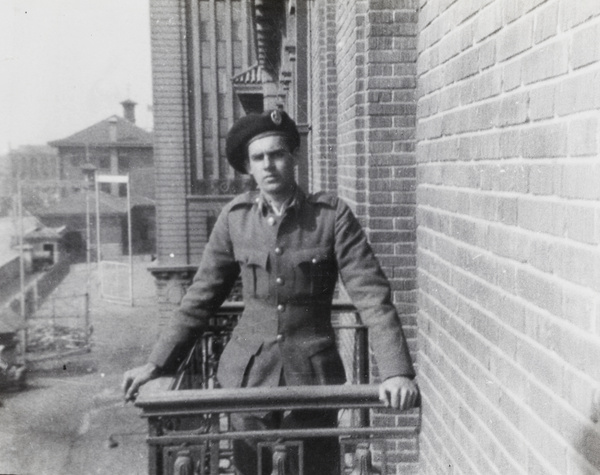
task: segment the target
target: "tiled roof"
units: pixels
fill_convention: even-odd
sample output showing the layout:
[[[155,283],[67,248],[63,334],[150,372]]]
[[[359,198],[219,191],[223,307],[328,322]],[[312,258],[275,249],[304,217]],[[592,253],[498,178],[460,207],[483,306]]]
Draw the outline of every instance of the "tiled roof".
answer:
[[[126,147],[153,147],[152,134],[146,131],[127,120],[118,116],[114,115],[66,138],[49,142],[52,147],[72,147],[97,146],[114,146],[115,142],[111,141],[110,131],[111,121],[116,121],[116,142],[119,146]]]
[[[59,239],[65,234],[66,230],[66,226],[56,227],[44,227],[42,226],[25,234],[24,239],[30,242],[38,240],[55,239]]]
[[[42,207],[28,210],[34,215],[40,217],[81,215],[86,213],[86,200],[84,192],[74,193],[47,207]],[[113,214],[125,214],[127,211],[127,198],[115,196],[104,192],[99,192],[99,203],[100,215]],[[155,201],[140,195],[131,195],[131,207],[138,206],[153,206]],[[95,215],[96,211],[96,201],[94,192],[90,192],[89,197],[89,210],[91,215]]]

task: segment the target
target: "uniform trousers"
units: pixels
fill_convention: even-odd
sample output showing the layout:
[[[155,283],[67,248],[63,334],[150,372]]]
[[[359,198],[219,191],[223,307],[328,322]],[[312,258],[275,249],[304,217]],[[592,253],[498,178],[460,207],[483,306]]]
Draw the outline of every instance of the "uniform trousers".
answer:
[[[234,431],[242,431],[276,429],[332,428],[337,427],[337,410],[299,410],[295,411],[276,411],[256,413],[231,413],[231,423]],[[331,475],[339,473],[340,446],[337,437],[320,437],[309,439],[297,439],[303,442],[303,475]],[[233,459],[236,472],[240,475],[271,475],[273,469],[272,462],[272,450],[261,450],[262,472],[258,472],[259,467],[258,462],[259,456],[258,447],[259,441],[253,439],[249,440],[233,440]],[[297,474],[300,463],[298,450],[294,448],[288,448],[287,455],[287,468],[286,473]],[[284,386],[285,382],[282,371],[280,386]]]

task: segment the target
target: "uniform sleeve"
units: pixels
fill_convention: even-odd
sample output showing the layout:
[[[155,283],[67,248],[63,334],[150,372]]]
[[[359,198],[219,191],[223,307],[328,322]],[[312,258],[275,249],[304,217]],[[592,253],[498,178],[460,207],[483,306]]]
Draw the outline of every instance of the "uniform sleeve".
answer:
[[[239,267],[234,258],[228,224],[228,213],[226,208],[219,216],[204,251],[199,267],[191,285],[184,296],[179,307],[175,312],[161,335],[150,356],[149,361],[166,371],[171,371],[175,370],[188,353],[194,343],[202,333],[204,327],[209,319],[222,304],[229,294],[240,272]]]
[[[369,339],[377,361],[380,375],[383,380],[393,376],[414,377],[415,373],[407,344],[396,309],[392,303],[390,285],[375,256],[358,221],[350,209],[343,201],[339,199],[336,212],[335,239],[335,252],[341,279],[351,299],[369,330]]]

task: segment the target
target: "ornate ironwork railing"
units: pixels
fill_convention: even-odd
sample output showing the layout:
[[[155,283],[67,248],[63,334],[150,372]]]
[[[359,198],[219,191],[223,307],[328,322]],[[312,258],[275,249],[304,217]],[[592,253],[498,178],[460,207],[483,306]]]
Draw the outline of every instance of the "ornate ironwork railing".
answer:
[[[345,365],[351,384],[339,386],[292,386],[269,388],[218,389],[214,377],[220,353],[224,347],[243,307],[243,303],[229,303],[224,306],[194,348],[175,377],[155,380],[143,387],[136,401],[149,425],[149,473],[153,475],[211,475],[235,473],[232,463],[233,440],[259,440],[258,473],[268,466],[270,475],[299,474],[311,475],[303,470],[301,456],[306,438],[338,438],[340,445],[339,474],[385,474],[387,465],[386,454],[386,439],[413,436],[415,428],[391,427],[372,427],[369,423],[369,410],[383,407],[378,398],[378,387],[369,383],[367,330],[361,323],[355,308],[351,304],[336,302],[333,309],[338,316],[335,326],[338,336],[338,344],[345,345]],[[257,430],[232,431],[230,418],[231,414],[247,412],[309,410],[338,410],[338,426],[334,428]],[[372,463],[372,449],[377,451],[377,464]],[[344,337],[344,333],[354,333],[352,338]]]

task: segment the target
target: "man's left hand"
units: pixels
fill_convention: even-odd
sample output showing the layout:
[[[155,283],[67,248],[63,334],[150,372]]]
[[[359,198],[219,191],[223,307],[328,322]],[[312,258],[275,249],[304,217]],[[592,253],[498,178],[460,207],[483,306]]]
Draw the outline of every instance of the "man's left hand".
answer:
[[[419,389],[416,383],[412,380],[406,377],[400,376],[396,376],[387,379],[379,386],[379,399],[388,407],[401,410],[406,410],[415,406],[418,400],[419,394]]]

